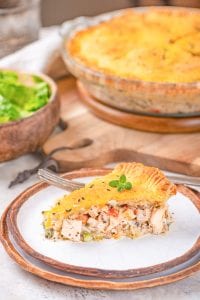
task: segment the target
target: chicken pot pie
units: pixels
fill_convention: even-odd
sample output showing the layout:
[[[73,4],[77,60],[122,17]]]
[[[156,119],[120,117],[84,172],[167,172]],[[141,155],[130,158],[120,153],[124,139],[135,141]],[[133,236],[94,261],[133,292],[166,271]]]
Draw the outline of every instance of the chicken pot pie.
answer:
[[[90,68],[110,75],[115,75],[123,78],[141,80],[153,82],[167,82],[172,83],[183,82],[187,83],[200,81],[200,14],[187,14],[183,11],[173,10],[152,10],[137,13],[132,10],[128,10],[118,16],[114,17],[107,21],[78,32],[75,36],[70,39],[67,45],[69,53],[78,61]]]
[[[111,239],[111,238],[118,239],[124,237],[134,238],[148,234],[159,234],[167,232],[172,221],[171,215],[168,209],[166,202],[171,196],[176,194],[176,186],[168,180],[158,168],[144,166],[142,163],[132,163],[121,163],[110,173],[102,177],[95,179],[84,187],[65,196],[56,203],[56,205],[49,210],[43,212],[45,234],[46,238],[53,239],[62,239],[77,242],[81,241],[86,242],[94,240]]]
[[[200,113],[200,15],[199,10],[182,8],[164,7],[136,9],[129,9],[91,19],[80,20],[69,29],[64,36],[64,47],[63,56],[69,70],[80,80],[91,95],[97,99],[112,106],[129,111],[154,115],[158,114],[175,116],[182,114],[192,115]]]

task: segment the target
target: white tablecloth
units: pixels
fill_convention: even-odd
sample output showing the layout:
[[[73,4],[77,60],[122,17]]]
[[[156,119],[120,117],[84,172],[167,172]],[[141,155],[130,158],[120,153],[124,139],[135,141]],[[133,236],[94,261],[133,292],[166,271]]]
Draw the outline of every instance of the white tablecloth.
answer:
[[[60,50],[62,41],[61,37],[59,33],[59,26],[52,26],[54,27],[45,28],[41,30],[40,36],[39,40],[4,58],[0,59],[0,68],[9,68],[23,71],[34,72],[42,72],[47,74],[54,78],[60,77],[68,73],[66,68],[61,58]]]

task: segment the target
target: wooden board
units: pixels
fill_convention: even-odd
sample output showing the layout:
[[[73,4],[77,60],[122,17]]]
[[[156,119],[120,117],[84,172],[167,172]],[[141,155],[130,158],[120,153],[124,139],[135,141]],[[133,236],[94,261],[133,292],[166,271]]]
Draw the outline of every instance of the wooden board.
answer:
[[[66,150],[60,151],[53,156],[57,161],[60,167],[61,172],[67,171],[84,167],[99,167],[111,162],[120,161],[140,161],[148,165],[152,165],[166,170],[193,175],[200,176],[200,133],[176,134],[167,134],[144,132],[121,127],[104,121],[91,114],[85,106],[80,101],[80,96],[76,88],[76,84],[74,79],[70,77],[59,81],[58,84],[61,100],[61,120],[68,125],[67,129],[62,132],[50,137],[43,147],[44,153],[48,154],[54,149],[64,146],[72,146],[80,142],[85,139],[89,139],[93,142],[88,146],[73,150]]]

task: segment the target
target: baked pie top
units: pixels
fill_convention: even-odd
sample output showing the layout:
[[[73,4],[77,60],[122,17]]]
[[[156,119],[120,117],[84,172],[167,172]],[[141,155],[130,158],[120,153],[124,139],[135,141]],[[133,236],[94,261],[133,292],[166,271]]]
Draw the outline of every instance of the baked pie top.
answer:
[[[185,83],[200,81],[200,13],[196,12],[191,12],[185,9],[159,9],[154,8],[141,12],[134,12],[134,10],[127,10],[120,15],[94,26],[87,28],[76,33],[66,44],[67,50],[74,59],[83,65],[92,69],[108,75],[113,75],[128,79],[133,79],[154,82],[172,82],[176,83],[181,82]]]
[[[82,209],[87,209],[93,206],[102,207],[107,204],[110,200],[114,200],[122,204],[124,203],[146,205],[146,204],[164,206],[169,197],[176,194],[176,186],[168,180],[162,172],[158,168],[144,166],[143,164],[134,162],[132,163],[122,163],[116,166],[114,170],[105,176],[95,179],[89,183],[83,188],[74,191],[68,195],[64,196],[51,210],[43,212],[45,216],[45,226],[47,227],[51,226],[51,215],[56,214],[63,218],[63,213],[67,218],[67,215],[76,212],[78,212]],[[122,189],[120,190],[118,185],[113,184],[120,180],[122,181]]]

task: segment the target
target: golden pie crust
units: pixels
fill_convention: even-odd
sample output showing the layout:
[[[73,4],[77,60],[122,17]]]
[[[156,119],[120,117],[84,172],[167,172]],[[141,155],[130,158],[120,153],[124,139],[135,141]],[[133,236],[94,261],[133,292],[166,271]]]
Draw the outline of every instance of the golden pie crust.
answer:
[[[131,9],[125,11],[119,15],[97,25],[89,27],[76,33],[68,40],[66,45],[68,53],[77,61],[83,65],[92,69],[108,75],[112,75],[127,79],[143,80],[150,82],[179,83],[188,83],[200,81],[200,15],[197,11],[191,11],[184,9],[158,9],[152,8],[139,13]]]
[[[176,194],[176,186],[168,180],[162,172],[158,168],[145,166],[143,164],[134,162],[130,163],[122,163],[116,166],[112,172],[102,177],[94,179],[83,188],[74,191],[68,195],[64,196],[51,210],[44,212],[45,220],[45,228],[51,227],[51,218],[52,214],[60,215],[60,218],[67,217],[67,215],[76,212],[78,212],[82,209],[87,209],[93,206],[102,207],[107,204],[111,200],[115,200],[121,204],[125,203],[145,205],[150,204],[156,206],[164,206],[169,197]],[[108,184],[113,180],[119,180],[121,175],[126,175],[126,180],[132,184],[132,188],[129,190],[118,191],[117,188],[112,187]]]

